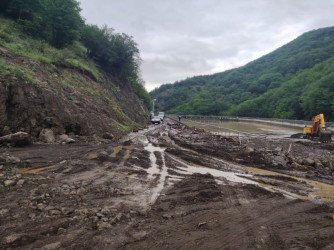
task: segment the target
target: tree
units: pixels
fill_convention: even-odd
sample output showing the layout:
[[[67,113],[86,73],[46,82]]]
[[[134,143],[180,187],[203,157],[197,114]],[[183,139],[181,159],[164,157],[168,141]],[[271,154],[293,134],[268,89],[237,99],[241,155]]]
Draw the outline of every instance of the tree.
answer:
[[[81,31],[83,27],[84,22],[80,14],[81,9],[78,2],[74,0],[44,0],[44,19],[46,24],[46,28],[49,32],[48,33],[48,39],[51,44],[57,48],[61,48],[67,45],[80,38]]]
[[[61,48],[79,39],[84,22],[80,14],[81,9],[78,2],[74,0],[2,0],[1,4],[0,4],[2,12],[17,20],[22,26],[25,32],[36,37],[40,37],[48,41],[52,45],[58,48]]]
[[[95,25],[86,25],[84,26],[81,38],[82,43],[87,47],[89,55],[94,60],[107,72],[119,78],[128,80],[140,82],[139,72],[139,68],[141,60],[139,56],[139,51],[132,37],[125,34],[114,33],[114,30],[105,26],[101,28]]]

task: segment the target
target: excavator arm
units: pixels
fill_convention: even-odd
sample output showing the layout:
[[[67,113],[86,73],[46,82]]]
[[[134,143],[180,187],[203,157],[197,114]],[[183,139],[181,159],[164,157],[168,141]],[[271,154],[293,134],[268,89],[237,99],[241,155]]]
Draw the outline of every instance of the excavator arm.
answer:
[[[312,131],[311,132],[313,135],[320,136],[321,132],[321,131],[325,131],[326,129],[325,123],[324,116],[323,114],[316,115],[318,116],[313,117]]]

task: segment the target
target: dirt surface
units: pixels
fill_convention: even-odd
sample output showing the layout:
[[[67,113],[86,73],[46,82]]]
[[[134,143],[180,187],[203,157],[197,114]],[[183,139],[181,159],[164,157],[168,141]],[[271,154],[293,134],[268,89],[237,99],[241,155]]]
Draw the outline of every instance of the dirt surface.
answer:
[[[164,124],[152,126],[140,132],[130,134],[120,141],[107,144],[103,141],[86,143],[79,139],[73,144],[43,144],[20,148],[0,147],[0,248],[7,249],[179,249],[334,249],[334,158],[332,145],[287,139],[248,138],[241,145],[237,139],[215,135],[168,120]],[[287,155],[287,149],[292,143],[292,149]]]

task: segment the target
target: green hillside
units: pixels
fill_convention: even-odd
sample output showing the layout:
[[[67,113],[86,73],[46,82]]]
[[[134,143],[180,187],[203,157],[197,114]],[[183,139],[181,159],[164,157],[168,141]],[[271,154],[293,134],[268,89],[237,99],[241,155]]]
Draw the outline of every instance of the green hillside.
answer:
[[[157,99],[157,108],[173,114],[231,115],[236,116],[243,116],[292,119],[304,119],[309,120],[313,116],[319,113],[324,113],[326,120],[334,121],[334,27],[330,27],[312,31],[304,34],[293,41],[267,55],[262,57],[239,68],[211,75],[193,77],[173,84],[165,84],[150,93],[151,97]]]

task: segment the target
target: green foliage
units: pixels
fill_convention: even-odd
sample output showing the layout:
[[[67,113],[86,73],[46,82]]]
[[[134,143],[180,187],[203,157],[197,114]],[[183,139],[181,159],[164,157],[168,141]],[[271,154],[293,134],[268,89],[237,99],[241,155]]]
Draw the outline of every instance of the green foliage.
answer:
[[[129,78],[138,77],[140,62],[139,52],[137,45],[131,37],[125,34],[114,33],[114,31],[106,26],[102,27],[101,29],[95,25],[85,25],[85,26],[82,32],[81,42],[87,47],[89,56],[94,60],[107,72],[124,80]]]
[[[126,134],[127,134],[132,131],[132,129],[139,126],[139,124],[135,123],[128,123],[124,124],[117,121],[113,119],[111,119],[113,125],[125,135]]]
[[[1,12],[17,20],[21,24],[24,31],[29,34],[44,39],[57,48],[62,48],[80,38],[80,33],[83,26],[84,22],[80,14],[81,10],[77,1],[73,0],[45,0],[41,1],[37,0],[7,0],[1,4]]]
[[[113,29],[104,26],[101,28],[95,25],[85,25],[82,32],[81,41],[85,46],[87,48],[89,57],[97,63],[107,72],[120,79],[125,82],[129,82],[132,89],[139,99],[143,100],[147,108],[151,110],[151,99],[148,93],[143,86],[144,85],[139,75],[139,69],[141,60],[139,56],[139,51],[136,44],[133,39],[133,38],[125,34],[121,34],[115,33]]]
[[[5,76],[9,74],[10,73],[9,68],[5,63],[6,62],[2,59],[0,59],[0,74]]]
[[[326,120],[334,120],[334,44],[334,27],[309,32],[305,34],[288,44],[267,55],[244,66],[236,69],[212,75],[194,77],[172,84],[163,85],[150,93],[151,97],[157,99],[157,107],[169,113],[182,114],[225,115],[303,119],[309,120],[313,116],[319,113],[324,113]]]
[[[16,54],[28,57],[38,64],[43,63],[67,66],[67,67],[76,69],[89,75],[93,78],[97,80],[101,78],[100,74],[94,62],[86,57],[87,50],[81,43],[77,41],[63,49],[57,49],[51,46],[46,42],[42,40],[34,39],[29,36],[24,36],[17,25],[13,21],[9,22],[8,19],[2,18],[0,16],[0,34],[3,34],[9,38],[5,40],[0,36],[0,44]]]
[[[143,101],[148,110],[151,110],[152,108],[152,101],[150,96],[146,90],[143,86],[143,85],[138,83],[137,81],[133,81],[132,83],[131,81],[131,87],[134,92],[138,97],[139,99]]]
[[[85,23],[80,15],[81,10],[77,1],[73,0],[44,0],[44,9],[42,18],[48,31],[47,38],[48,41],[57,48],[61,48],[67,45],[72,43],[80,38],[81,29]]]

